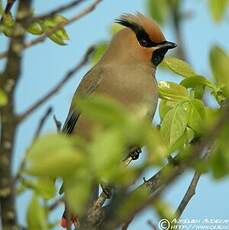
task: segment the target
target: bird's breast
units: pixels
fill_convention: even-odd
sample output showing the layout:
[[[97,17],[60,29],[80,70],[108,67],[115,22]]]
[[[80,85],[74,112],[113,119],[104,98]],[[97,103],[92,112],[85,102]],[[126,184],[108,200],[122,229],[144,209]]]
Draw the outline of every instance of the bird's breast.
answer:
[[[158,99],[157,86],[156,81],[154,75],[154,71],[149,66],[135,65],[123,65],[125,66],[108,67],[106,72],[107,72],[97,90],[97,92],[113,98],[124,104],[127,109],[137,112],[141,113],[145,112],[148,116],[153,116],[156,109]]]

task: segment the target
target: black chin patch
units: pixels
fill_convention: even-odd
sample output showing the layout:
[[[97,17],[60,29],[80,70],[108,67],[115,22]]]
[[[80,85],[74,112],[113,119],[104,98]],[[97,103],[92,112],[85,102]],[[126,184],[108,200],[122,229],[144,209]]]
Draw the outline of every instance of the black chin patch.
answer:
[[[167,48],[160,48],[156,50],[155,50],[152,55],[151,61],[155,66],[159,65],[162,61],[164,57],[168,50]]]

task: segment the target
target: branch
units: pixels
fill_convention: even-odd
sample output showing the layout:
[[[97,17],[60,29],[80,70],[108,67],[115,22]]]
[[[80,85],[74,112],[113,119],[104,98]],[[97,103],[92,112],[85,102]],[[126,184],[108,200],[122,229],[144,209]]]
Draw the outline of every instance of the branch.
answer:
[[[114,215],[120,212],[116,208],[114,214],[112,211],[113,205],[117,206],[117,204],[110,205],[107,212],[107,217],[105,221],[105,230],[107,226],[109,230],[110,229],[114,229],[124,222],[123,221],[133,218],[141,211],[158,200],[168,186],[178,178],[184,171],[195,163],[199,158],[205,149],[213,144],[215,140],[224,126],[227,121],[228,123],[229,112],[229,108],[228,103],[222,110],[218,121],[210,131],[206,135],[203,139],[199,140],[193,147],[191,152],[184,158],[177,157],[177,161],[181,163],[175,167],[168,164],[154,176],[140,186],[135,190],[125,195],[121,199],[118,205],[119,208],[123,206],[123,201],[128,202],[129,199],[136,197],[140,197],[144,196],[142,201],[138,206],[135,202],[134,206],[128,207],[128,209],[125,209],[126,217]],[[150,189],[150,196],[145,195]],[[113,215],[112,216],[108,215],[110,211]],[[194,180],[196,182],[197,175]],[[157,184],[157,186],[154,185]]]
[[[182,18],[183,20],[181,9],[181,2],[176,3],[178,4],[174,4],[174,3],[169,1],[169,6],[171,11],[172,19],[173,26],[177,41],[177,45],[178,43],[179,45],[177,48],[177,56],[182,59],[184,60],[188,60],[187,59],[186,55],[183,41],[184,41],[182,34],[181,28]]]
[[[32,21],[35,21],[44,19],[49,18],[57,14],[62,13],[62,12],[70,9],[76,6],[85,1],[87,0],[74,0],[64,5],[57,7],[57,8],[46,13],[45,14],[39,15],[33,18]]]
[[[23,28],[27,25],[27,21],[31,14],[31,0],[22,0],[24,1],[19,1],[19,3],[16,14],[16,21],[14,25],[13,31],[13,35],[10,39],[9,44],[9,48],[6,54],[7,59],[4,71],[0,79],[0,84],[7,96],[8,102],[5,106],[1,108],[1,123],[0,146],[1,144],[0,153],[0,194],[1,224],[3,229],[17,229],[17,223],[15,205],[15,190],[13,182],[12,173],[13,154],[14,150],[15,138],[17,126],[15,110],[14,97],[16,87],[21,75],[22,58],[21,54],[22,52],[22,48],[21,44],[23,44],[25,37],[26,32]]]
[[[148,220],[147,223],[151,228],[153,230],[157,230],[157,226],[150,220]]]
[[[87,51],[83,58],[78,65],[77,65],[65,75],[65,77],[52,89],[44,96],[41,98],[33,105],[29,108],[25,112],[20,115],[19,115],[17,120],[18,122],[22,122],[25,119],[30,115],[42,105],[49,99],[59,91],[74,75],[78,70],[86,64],[88,63],[89,58],[90,54],[94,51],[94,47],[90,47]]]
[[[10,13],[10,11],[16,1],[17,0],[8,0],[4,11],[4,14],[6,14]],[[2,16],[0,20],[1,23],[2,21],[4,16]]]
[[[127,230],[130,224],[133,220],[134,217],[131,218],[124,223],[121,228],[121,230]]]
[[[54,114],[53,119],[54,121],[56,126],[57,132],[58,133],[62,132],[61,131],[62,123],[58,120],[57,119],[55,115]]]
[[[175,215],[177,219],[179,219],[183,213],[184,211],[191,199],[195,194],[197,185],[199,181],[201,175],[202,174],[196,171],[195,171],[194,175],[190,184],[185,194],[176,211],[176,213]],[[206,161],[207,160],[209,156],[212,151],[212,150],[211,146],[206,153],[204,155],[202,160]]]
[[[64,21],[59,24],[51,29],[50,29],[42,35],[33,40],[25,42],[23,45],[22,49],[24,50],[25,49],[33,46],[43,42],[50,36],[57,31],[68,25],[69,25],[78,20],[92,11],[96,8],[96,6],[103,0],[95,0],[93,3],[83,10],[78,14],[74,16],[67,21]],[[0,53],[0,59],[4,58],[7,56],[7,52],[4,52]]]
[[[35,133],[33,141],[33,144],[37,138],[38,138],[45,123],[45,122],[48,118],[52,112],[53,108],[52,110],[52,107],[48,107],[47,111],[45,113],[41,119],[40,120],[38,124],[38,126]]]
[[[195,172],[191,182],[182,200],[177,209],[175,217],[179,219],[183,212],[187,206],[192,197],[195,195],[196,188],[201,175],[200,173],[196,172]]]

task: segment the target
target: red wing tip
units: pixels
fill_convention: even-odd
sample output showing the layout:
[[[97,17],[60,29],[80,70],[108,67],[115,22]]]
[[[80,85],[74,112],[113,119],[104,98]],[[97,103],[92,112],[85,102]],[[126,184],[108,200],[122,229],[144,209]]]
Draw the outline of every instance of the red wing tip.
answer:
[[[67,219],[63,217],[62,218],[60,222],[61,227],[66,228],[67,228]],[[76,217],[72,217],[71,221],[72,223],[72,225],[73,223],[75,227],[76,226],[78,222],[77,223],[77,218]]]
[[[67,219],[65,219],[64,217],[62,218],[60,223],[61,227],[66,228],[67,228]]]

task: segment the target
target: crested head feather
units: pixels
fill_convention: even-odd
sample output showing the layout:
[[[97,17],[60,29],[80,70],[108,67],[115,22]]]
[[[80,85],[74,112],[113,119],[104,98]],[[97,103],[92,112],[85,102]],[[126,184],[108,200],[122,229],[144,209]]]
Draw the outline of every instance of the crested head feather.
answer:
[[[118,19],[115,21],[118,23],[133,30],[136,33],[141,30],[144,30],[151,40],[152,42],[156,43],[160,43],[165,41],[165,38],[158,25],[155,21],[148,17],[147,17],[140,13],[135,13],[137,14],[124,14]]]

